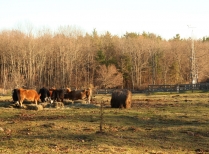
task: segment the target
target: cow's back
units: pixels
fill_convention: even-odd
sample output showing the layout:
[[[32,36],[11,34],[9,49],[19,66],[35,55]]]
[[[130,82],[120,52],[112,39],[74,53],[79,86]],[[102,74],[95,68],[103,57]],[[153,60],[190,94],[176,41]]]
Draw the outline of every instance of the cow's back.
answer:
[[[34,101],[36,104],[37,105],[38,100],[39,102],[40,96],[42,94],[38,94],[36,90],[30,89],[23,89],[21,88],[17,90],[18,100],[20,104],[21,107],[22,105],[22,104],[25,99],[29,101]]]
[[[81,99],[82,100],[87,99],[87,103],[91,103],[90,102],[92,95],[92,90],[90,89],[86,89],[82,90],[73,90],[69,92],[68,90],[68,97],[69,99],[75,101],[73,100],[77,100]]]
[[[24,89],[20,88],[18,92],[19,93],[19,97],[21,97],[18,99],[24,100],[25,99],[29,101],[39,101],[40,97],[40,93],[39,95],[36,90],[30,89]]]
[[[36,90],[27,90],[27,94],[26,98],[29,100],[33,101],[34,100],[39,100],[40,97],[39,96]]]
[[[55,89],[54,91],[53,89],[52,96],[51,97],[53,101],[56,101],[61,102],[59,101],[63,102],[64,98],[66,98],[65,94],[65,90],[63,89]]]
[[[39,94],[41,94],[40,98],[43,103],[47,97],[50,97],[50,93],[48,89],[44,87],[39,90]]]
[[[86,92],[82,90],[73,90],[69,92],[68,93],[69,99],[73,100],[84,99],[86,96]]]
[[[53,87],[49,89],[49,93],[50,97],[52,97],[53,91],[57,89]]]

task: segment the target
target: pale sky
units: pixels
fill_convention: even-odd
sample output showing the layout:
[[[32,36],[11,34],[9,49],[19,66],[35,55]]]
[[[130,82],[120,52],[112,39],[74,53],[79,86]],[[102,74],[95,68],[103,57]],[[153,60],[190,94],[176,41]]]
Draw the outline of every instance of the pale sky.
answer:
[[[180,34],[181,38],[187,38],[191,37],[193,32],[194,38],[198,39],[205,36],[209,37],[209,0],[0,0],[0,31],[3,30],[17,29],[25,26],[29,23],[35,29],[49,28],[53,31],[57,29],[61,26],[72,26],[82,30],[82,31],[90,33],[95,29],[99,34],[103,34],[108,30],[112,35],[116,35],[120,36],[123,35],[127,32],[133,32],[141,34],[143,32],[153,33],[160,36],[165,39],[173,38],[176,34]],[[189,25],[189,29],[187,25]]]

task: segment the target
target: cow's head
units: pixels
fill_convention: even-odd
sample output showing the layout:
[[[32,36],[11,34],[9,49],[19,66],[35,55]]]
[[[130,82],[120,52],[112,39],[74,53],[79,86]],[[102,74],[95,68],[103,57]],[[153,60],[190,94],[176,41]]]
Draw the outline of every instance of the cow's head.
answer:
[[[47,97],[46,96],[45,101],[50,103],[50,104],[54,103],[53,99],[50,98],[52,97]]]
[[[44,100],[46,102],[48,102],[52,99],[49,97],[45,97]]]
[[[40,96],[42,95],[40,94],[37,95],[39,96],[35,96],[35,100],[36,98],[39,103],[41,100]]]
[[[71,89],[70,88],[66,88],[67,92],[67,93],[71,92]]]

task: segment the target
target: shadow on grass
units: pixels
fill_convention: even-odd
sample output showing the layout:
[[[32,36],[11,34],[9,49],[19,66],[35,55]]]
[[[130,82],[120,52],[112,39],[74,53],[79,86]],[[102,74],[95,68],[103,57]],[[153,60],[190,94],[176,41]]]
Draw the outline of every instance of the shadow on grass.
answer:
[[[129,110],[125,110],[106,108],[104,110],[104,123],[103,127],[104,133],[99,133],[100,113],[99,109],[91,109],[87,108],[56,110],[38,111],[20,110],[15,114],[9,118],[5,118],[4,120],[13,120],[14,124],[9,125],[19,126],[14,128],[17,130],[7,139],[12,141],[19,140],[28,146],[35,144],[39,145],[54,146],[73,144],[78,146],[83,145],[91,146],[93,145],[97,146],[101,144],[124,147],[128,145],[130,147],[137,148],[138,146],[153,147],[159,147],[163,149],[178,149],[179,147],[190,151],[194,151],[197,149],[204,149],[205,152],[209,151],[209,132],[208,134],[209,122],[206,115],[205,117],[200,115],[207,113],[198,112],[198,107],[205,107],[203,102],[199,104],[183,104],[184,106],[180,104],[176,105],[164,104],[141,104],[139,108],[134,108]],[[196,110],[193,114],[192,108],[196,106]],[[183,114],[187,112],[192,114]],[[27,126],[23,124],[27,122]],[[188,108],[184,107],[187,105]]]

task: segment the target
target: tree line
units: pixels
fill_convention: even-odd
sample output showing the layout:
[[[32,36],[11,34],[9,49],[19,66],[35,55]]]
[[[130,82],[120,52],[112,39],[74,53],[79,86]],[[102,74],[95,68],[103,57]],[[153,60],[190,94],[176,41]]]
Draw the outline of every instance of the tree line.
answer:
[[[95,29],[90,33],[83,34],[81,31],[73,29],[69,27],[62,27],[59,31],[55,32],[44,30],[40,31],[36,35],[31,33],[25,33],[20,30],[1,30],[0,35],[0,88],[11,89],[15,87],[22,87],[22,86],[39,88],[43,86],[48,87],[65,87],[80,88],[92,85],[96,88],[125,88],[135,90],[144,89],[151,84],[180,84],[191,83],[191,38],[185,39],[181,39],[179,34],[168,40],[165,40],[158,36],[152,33],[148,33],[144,32],[140,34],[136,33],[128,32],[122,36],[113,35],[109,32],[99,35]],[[209,49],[209,40],[206,36],[204,39],[194,40],[194,47],[196,59],[196,63],[198,72],[198,82],[206,82],[209,78],[209,65],[208,61]]]

